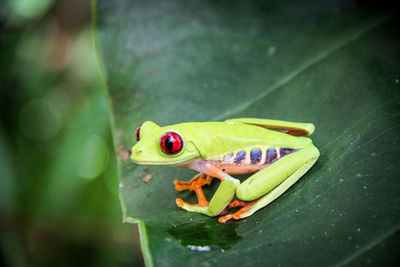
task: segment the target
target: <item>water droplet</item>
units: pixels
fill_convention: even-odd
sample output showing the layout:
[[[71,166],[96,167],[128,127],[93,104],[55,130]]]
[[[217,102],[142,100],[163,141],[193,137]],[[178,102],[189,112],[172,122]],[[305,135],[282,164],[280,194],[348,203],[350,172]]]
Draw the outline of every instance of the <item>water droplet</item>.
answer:
[[[209,251],[212,249],[208,246],[199,246],[191,245],[187,245],[187,249],[188,247],[189,249],[198,251],[200,252]]]

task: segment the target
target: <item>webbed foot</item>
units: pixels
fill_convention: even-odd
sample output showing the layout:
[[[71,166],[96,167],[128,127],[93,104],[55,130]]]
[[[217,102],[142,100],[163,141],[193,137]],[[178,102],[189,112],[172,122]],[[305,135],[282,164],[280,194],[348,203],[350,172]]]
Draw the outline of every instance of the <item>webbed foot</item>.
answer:
[[[221,223],[226,223],[228,220],[233,219],[238,220],[243,218],[242,215],[244,213],[252,208],[253,206],[258,200],[253,201],[248,203],[236,200],[232,202],[231,202],[224,211],[225,212],[231,208],[241,206],[242,208],[236,212],[231,214],[228,214],[224,216],[222,216],[217,220]]]
[[[196,206],[202,207],[210,205],[209,204],[209,203],[206,199],[203,193],[202,186],[205,185],[210,185],[214,177],[212,177],[208,175],[202,174],[198,174],[200,175],[195,176],[192,180],[187,182],[185,181],[181,181],[175,180],[174,182],[176,190],[181,191],[186,190],[195,191],[196,194],[199,202]],[[178,198],[176,201],[177,205],[183,208],[184,206],[188,206],[188,205],[192,206],[194,205],[189,204]]]
[[[204,185],[210,185],[214,177],[207,175],[203,174],[199,174],[189,181],[186,181],[174,180],[174,184],[177,191],[182,191],[187,190],[194,191],[195,186],[200,186],[200,187]]]

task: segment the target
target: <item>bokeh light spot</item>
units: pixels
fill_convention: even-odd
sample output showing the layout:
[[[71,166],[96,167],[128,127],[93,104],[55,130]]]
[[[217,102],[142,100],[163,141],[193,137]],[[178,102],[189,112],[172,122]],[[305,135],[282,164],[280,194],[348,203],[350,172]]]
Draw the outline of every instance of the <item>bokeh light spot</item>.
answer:
[[[95,178],[101,174],[105,170],[108,165],[109,159],[109,151],[107,146],[103,139],[100,136],[92,134],[88,139],[83,149],[81,164],[78,173],[81,177],[89,179]]]
[[[58,111],[51,102],[43,99],[33,99],[24,104],[21,108],[18,115],[18,119],[20,128],[22,133],[26,136],[35,140],[47,140],[55,136],[59,132],[61,124],[61,120],[60,115]]]
[[[71,71],[78,77],[82,80],[90,81],[94,80],[96,81],[100,79],[100,75],[99,71],[97,58],[95,50],[93,47],[93,40],[92,29],[89,27],[83,31],[75,40],[72,47],[71,60]]]
[[[20,16],[28,19],[32,19],[37,17],[41,15],[49,8],[53,1],[54,0],[10,0],[9,2],[12,9],[16,14]]]

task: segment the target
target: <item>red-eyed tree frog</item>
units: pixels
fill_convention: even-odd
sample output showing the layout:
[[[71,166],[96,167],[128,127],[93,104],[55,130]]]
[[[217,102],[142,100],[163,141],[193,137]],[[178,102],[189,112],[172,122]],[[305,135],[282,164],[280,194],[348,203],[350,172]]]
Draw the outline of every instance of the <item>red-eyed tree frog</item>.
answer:
[[[226,214],[231,207],[243,207],[235,213],[222,216],[217,221],[224,223],[232,218],[236,220],[250,216],[276,199],[304,175],[313,165],[319,157],[319,150],[315,147],[310,139],[300,136],[313,134],[314,125],[310,123],[299,123],[265,119],[243,118],[226,120],[225,122],[190,122],[161,127],[150,121],[145,122],[137,128],[136,133],[137,144],[132,147],[131,160],[138,164],[168,165],[183,168],[187,168],[200,172],[189,181],[174,181],[175,187],[178,191],[187,190],[194,191],[198,198],[198,204],[189,204],[177,197],[176,204],[187,211],[200,213],[210,216],[216,216]],[[214,177],[222,181],[209,203],[202,192],[202,185],[210,185]],[[236,174],[254,174],[243,182],[231,176]],[[231,202],[236,195],[237,199]]]

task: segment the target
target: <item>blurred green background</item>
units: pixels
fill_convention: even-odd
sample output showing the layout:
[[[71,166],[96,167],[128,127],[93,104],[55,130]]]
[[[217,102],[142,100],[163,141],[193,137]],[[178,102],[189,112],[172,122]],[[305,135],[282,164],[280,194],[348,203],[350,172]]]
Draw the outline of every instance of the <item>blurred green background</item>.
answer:
[[[51,0],[7,0],[0,3],[0,70],[1,92],[0,161],[1,178],[0,185],[0,219],[1,239],[0,266],[87,265],[119,265],[142,266],[143,262],[136,225],[122,223],[121,210],[119,200],[117,167],[110,127],[110,116],[92,38],[90,1],[70,0],[57,1]]]

